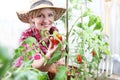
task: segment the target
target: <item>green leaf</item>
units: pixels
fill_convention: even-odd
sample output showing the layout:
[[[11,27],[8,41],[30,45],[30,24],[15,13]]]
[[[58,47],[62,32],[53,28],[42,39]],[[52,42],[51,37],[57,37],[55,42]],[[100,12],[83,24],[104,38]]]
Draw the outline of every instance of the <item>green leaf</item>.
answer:
[[[98,38],[101,42],[103,38],[103,35],[98,35]]]
[[[78,27],[83,29],[84,27],[83,22],[82,24],[81,22],[77,24]]]
[[[57,61],[61,58],[62,54],[61,51],[57,50],[56,50],[53,55],[52,57],[48,62],[48,64],[51,64]]]
[[[89,18],[88,27],[89,27],[95,24],[97,20],[97,17],[94,15],[90,15]]]
[[[25,44],[29,44],[32,48],[33,43],[36,43],[36,39],[33,37],[29,37],[25,39],[22,44],[27,43]]]
[[[29,61],[29,59],[27,55],[24,55],[24,61],[27,62]]]
[[[105,52],[106,53],[104,54],[111,55],[111,51],[108,49],[106,49]]]
[[[49,80],[49,77],[47,73],[43,72],[42,71],[38,78],[38,80]]]
[[[24,68],[26,69],[21,69],[21,70],[15,73],[15,71],[13,75],[13,80],[49,80],[47,73],[39,71],[40,72],[33,70],[35,69],[31,70],[28,69]]]
[[[0,80],[2,76],[3,78],[3,76],[8,70],[11,66],[12,62],[12,57],[10,55],[13,53],[8,53],[8,49],[4,46],[1,46],[0,44]]]
[[[57,74],[56,74],[54,79],[52,80],[66,80],[67,78],[67,73],[68,69],[64,66],[60,66],[58,69],[58,70]]]
[[[62,20],[62,21],[65,25],[66,16],[64,15],[59,19]]]
[[[37,51],[33,50],[27,53],[29,54],[27,55],[32,56],[36,54],[36,52]]]
[[[110,43],[106,42],[105,41],[104,46],[109,46],[109,44]]]
[[[97,18],[96,24],[94,28],[94,30],[98,30],[102,31],[103,29],[103,24],[101,19],[98,15]]]
[[[19,57],[24,53],[22,52],[26,50],[27,49],[23,46],[18,46],[20,47],[16,48],[14,52],[15,52],[14,60],[15,59]]]
[[[94,28],[94,30],[98,30],[102,31],[103,30],[103,26],[102,22],[97,22]]]
[[[59,50],[62,50],[63,46],[61,41],[58,45]]]
[[[92,2],[92,0],[87,0],[90,2]]]
[[[85,17],[90,15],[91,13],[91,11],[88,7],[84,13],[83,13],[82,17]]]

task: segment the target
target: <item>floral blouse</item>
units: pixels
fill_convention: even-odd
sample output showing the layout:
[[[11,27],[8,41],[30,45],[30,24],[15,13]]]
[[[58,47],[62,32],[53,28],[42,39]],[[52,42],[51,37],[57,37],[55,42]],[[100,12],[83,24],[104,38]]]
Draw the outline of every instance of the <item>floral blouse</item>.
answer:
[[[42,36],[40,32],[38,31],[39,30],[34,27],[31,27],[29,28],[23,32],[20,38],[20,42],[21,42],[27,38],[30,37],[34,37],[37,41],[38,43],[41,39],[42,41]],[[21,55],[15,63],[15,66],[18,67],[19,67],[23,64],[24,60],[24,57],[22,56]],[[39,47],[45,55],[47,52],[47,48],[49,46],[49,42],[46,42],[47,47],[43,45],[41,44],[39,44]],[[33,56],[33,59],[37,60],[41,58],[42,57],[40,53],[38,52],[37,51],[35,56]],[[53,26],[53,27],[50,28],[49,33],[52,34],[53,34],[53,31],[58,31],[58,29],[57,28]],[[27,48],[29,48],[29,45],[27,44],[22,45],[25,46]]]

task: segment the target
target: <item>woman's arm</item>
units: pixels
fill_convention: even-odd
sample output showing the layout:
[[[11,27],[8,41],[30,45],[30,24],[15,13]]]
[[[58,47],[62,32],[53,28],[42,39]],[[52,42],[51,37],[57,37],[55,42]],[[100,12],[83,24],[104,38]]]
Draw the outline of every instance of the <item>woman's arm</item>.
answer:
[[[44,57],[42,57],[42,58],[38,60],[34,60],[32,64],[32,67],[35,68],[40,69],[42,71],[48,71],[49,67],[51,67],[53,65],[54,68],[56,66],[53,64],[48,64],[44,65],[45,61]],[[52,47],[52,43],[53,44],[50,40],[50,44],[46,55],[45,55],[48,60],[51,58],[54,52],[58,47],[58,45],[54,45],[56,46]]]
[[[61,65],[65,65],[65,62],[63,58],[62,58],[58,61],[54,63],[50,64],[48,64],[44,65],[44,58],[43,58],[39,60],[34,60],[33,64],[32,65],[33,67],[38,69],[42,71],[47,71],[52,73],[56,73],[59,66]],[[40,67],[40,65],[41,65],[41,66]]]

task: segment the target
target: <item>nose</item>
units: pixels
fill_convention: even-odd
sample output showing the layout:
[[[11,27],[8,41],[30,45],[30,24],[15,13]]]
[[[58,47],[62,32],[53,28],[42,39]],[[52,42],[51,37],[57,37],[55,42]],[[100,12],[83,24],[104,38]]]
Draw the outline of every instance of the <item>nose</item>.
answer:
[[[44,21],[44,23],[48,23],[49,22],[49,18],[48,17],[44,17],[43,23]]]

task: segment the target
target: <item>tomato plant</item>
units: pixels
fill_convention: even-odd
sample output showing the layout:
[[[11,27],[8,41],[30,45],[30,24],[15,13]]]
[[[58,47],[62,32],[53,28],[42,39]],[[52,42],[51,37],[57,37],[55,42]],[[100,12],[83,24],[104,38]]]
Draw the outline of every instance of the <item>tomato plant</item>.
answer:
[[[108,40],[107,42],[106,38],[109,39],[109,37],[105,34],[103,33],[104,25],[100,16],[97,15],[86,5],[92,2],[92,0],[70,0],[72,7],[68,9],[69,11],[68,20],[69,18],[69,32],[68,30],[69,35],[67,36],[68,38],[68,43],[67,43],[69,46],[68,52],[69,56],[72,56],[68,59],[71,61],[72,60],[71,64],[76,64],[76,67],[77,65],[79,75],[73,75],[77,77],[73,78],[76,80],[86,80],[90,78],[98,79],[98,77],[100,77],[98,73],[100,70],[99,66],[102,59],[107,55],[111,55],[110,49],[109,46],[110,46]],[[73,57],[76,61],[76,56],[77,58],[78,62],[74,62]],[[80,55],[75,53],[81,53],[79,54],[83,57],[77,56]],[[65,20],[63,19],[66,17],[62,17],[64,23]],[[82,64],[78,63],[79,60],[81,63],[82,61]],[[80,4],[82,5],[78,5],[78,3]],[[75,13],[76,12],[78,13]]]

